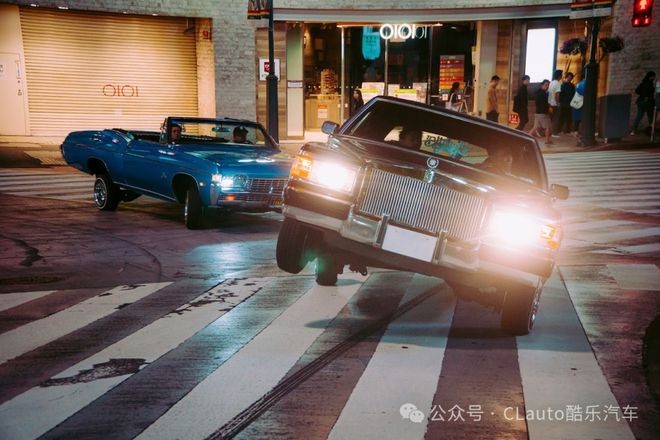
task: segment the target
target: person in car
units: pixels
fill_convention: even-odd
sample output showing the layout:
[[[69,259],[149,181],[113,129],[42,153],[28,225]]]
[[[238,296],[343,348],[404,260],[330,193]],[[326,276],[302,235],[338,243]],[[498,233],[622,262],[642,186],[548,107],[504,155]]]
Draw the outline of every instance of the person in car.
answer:
[[[512,152],[507,148],[498,148],[489,150],[489,155],[487,159],[479,165],[480,168],[487,171],[502,175],[511,175],[513,160]]]
[[[234,128],[232,136],[232,142],[235,143],[247,143],[247,134],[248,132],[246,128],[239,126],[235,128]]]

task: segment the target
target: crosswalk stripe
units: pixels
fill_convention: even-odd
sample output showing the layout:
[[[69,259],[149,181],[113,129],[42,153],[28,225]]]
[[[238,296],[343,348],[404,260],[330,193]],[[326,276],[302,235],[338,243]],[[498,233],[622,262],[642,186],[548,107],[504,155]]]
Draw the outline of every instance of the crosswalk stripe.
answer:
[[[400,415],[400,408],[407,403],[412,403],[427,416],[430,412],[439,374],[441,370],[455,304],[454,295],[446,289],[390,323],[369,363],[330,433],[329,439],[343,439],[424,438],[427,417],[423,423],[414,423]],[[423,291],[437,286],[437,280],[416,276],[401,302],[405,303],[415,297],[419,290]]]
[[[0,184],[46,184],[56,182],[91,182],[95,179],[90,176],[81,176],[69,174],[50,174],[48,175],[31,175],[16,177],[12,177],[8,178],[4,177],[0,177]]]
[[[0,311],[6,310],[39,298],[43,297],[52,293],[57,292],[52,290],[50,291],[44,291],[24,292],[12,293],[0,294]]]
[[[67,181],[69,182],[48,183],[47,188],[56,188],[79,187],[83,187],[91,189],[93,185],[93,181]],[[43,185],[38,183],[20,184],[10,184],[6,185],[0,182],[0,191],[13,191],[19,189],[33,189],[36,187],[44,187]]]
[[[609,220],[587,221],[585,223],[584,219],[580,219],[580,222],[564,222],[564,228],[566,231],[571,233],[585,231],[596,231],[623,226],[633,226],[639,224],[635,222],[619,220]]]
[[[581,234],[585,238],[589,238],[595,242],[606,243],[634,239],[660,236],[660,228],[654,227],[656,228],[630,229],[605,233],[597,231]]]
[[[553,413],[552,418],[557,419],[554,412],[559,410],[565,415],[569,412],[568,406],[579,405],[584,416],[587,407],[598,405],[599,413],[606,406],[619,407],[617,402],[591,348],[568,293],[577,287],[567,282],[568,292],[557,276],[549,280],[542,296],[539,315],[532,335],[517,338],[519,364],[522,381],[525,407],[517,409],[520,416],[525,417],[525,412],[530,411],[533,416],[527,419],[529,440],[538,440],[562,438],[598,438],[635,439],[626,421],[615,422],[613,416],[606,420],[599,420],[578,422],[567,420],[550,420],[546,414],[549,408]],[[507,412],[506,417],[516,417],[515,408]]]
[[[353,275],[343,278],[355,282],[335,287],[315,286],[237,353],[210,375],[137,438],[141,440],[174,437],[193,439],[204,439],[275,386],[296,362],[310,345],[325,329],[325,325],[309,325],[309,323],[328,322],[341,310],[362,284],[365,278]],[[217,395],[233,397],[218,400]]]
[[[270,282],[271,278],[232,281],[220,284],[202,295],[127,337],[58,374],[51,379],[53,385],[35,387],[0,406],[0,431],[14,439],[30,439],[40,436],[134,374],[139,367],[151,363],[186,340],[198,331],[227,312]],[[87,381],[83,380],[77,381],[76,378],[84,375],[91,376],[96,366],[111,365],[121,359],[128,360],[137,360],[135,369],[113,377],[99,378]],[[42,415],[36,421],[33,416],[36,410]],[[55,405],[54,402],[67,402],[63,405]]]
[[[0,335],[0,345],[4,348],[0,354],[0,364],[5,362],[67,334],[95,321],[113,313],[121,306],[133,303],[171,284],[171,282],[165,282],[131,286],[119,286],[107,292],[85,301],[77,305],[42,319],[32,322]]]
[[[51,195],[67,195],[73,193],[85,193],[89,194],[91,191],[91,187],[72,187],[70,190],[66,188],[62,188],[48,189],[50,187],[43,187],[41,188],[22,189],[16,190],[6,191],[7,193],[17,195],[28,195],[38,196],[40,195],[44,196]]]

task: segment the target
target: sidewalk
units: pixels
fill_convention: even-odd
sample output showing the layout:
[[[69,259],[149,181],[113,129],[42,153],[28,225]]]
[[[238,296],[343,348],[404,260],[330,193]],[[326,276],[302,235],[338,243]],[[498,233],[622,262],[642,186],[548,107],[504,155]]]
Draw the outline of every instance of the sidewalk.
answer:
[[[16,167],[25,168],[66,166],[58,149],[63,137],[0,136],[0,168],[9,168]],[[631,149],[660,148],[660,136],[652,143],[647,135],[628,136],[620,140],[607,143],[602,139],[598,139],[598,144],[591,147],[583,147],[578,145],[578,140],[577,136],[564,134],[557,138],[553,138],[553,145],[546,146],[542,138],[537,140],[544,154],[621,149]],[[280,144],[282,151],[294,155],[305,141],[299,140],[290,141],[284,140]],[[315,135],[313,141],[323,141],[322,137]]]

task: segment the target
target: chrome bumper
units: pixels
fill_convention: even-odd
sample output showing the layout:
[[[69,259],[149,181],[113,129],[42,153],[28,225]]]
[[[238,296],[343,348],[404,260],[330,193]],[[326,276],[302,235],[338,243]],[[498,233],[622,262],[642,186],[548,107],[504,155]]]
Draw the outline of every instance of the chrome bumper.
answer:
[[[451,241],[442,235],[439,238],[438,245],[431,262],[419,260],[424,265],[430,264],[436,267],[461,272],[468,283],[470,276],[481,279],[485,278],[503,279],[528,286],[535,287],[544,282],[545,278],[535,274],[520,270],[479,258],[479,244],[467,247],[464,243]],[[344,238],[373,248],[373,252],[387,252],[381,250],[382,240],[387,224],[387,217],[379,221],[356,214],[351,211],[345,220],[338,219],[293,206],[286,205],[283,210],[285,217],[323,229],[335,232]]]

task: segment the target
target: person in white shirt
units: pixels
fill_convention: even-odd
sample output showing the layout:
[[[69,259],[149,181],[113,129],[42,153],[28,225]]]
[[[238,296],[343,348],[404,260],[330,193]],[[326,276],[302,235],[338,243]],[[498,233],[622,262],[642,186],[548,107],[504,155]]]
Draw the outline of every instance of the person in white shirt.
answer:
[[[560,114],[559,103],[559,94],[561,90],[561,82],[563,74],[563,70],[556,70],[553,75],[553,79],[550,84],[548,91],[548,102],[552,110],[552,129],[553,137],[559,137],[557,133],[559,132],[559,119]]]

